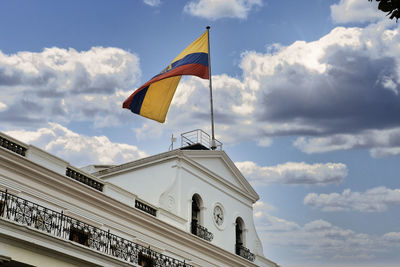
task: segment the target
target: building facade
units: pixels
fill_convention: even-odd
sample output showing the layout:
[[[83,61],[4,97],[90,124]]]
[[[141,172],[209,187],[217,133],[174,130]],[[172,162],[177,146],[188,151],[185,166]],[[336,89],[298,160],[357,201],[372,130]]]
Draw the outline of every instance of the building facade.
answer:
[[[0,132],[0,264],[7,266],[172,266],[176,267],[205,266],[278,266],[273,262],[264,257],[262,246],[254,225],[252,205],[258,200],[258,195],[223,150],[210,150],[198,144],[170,151],[117,166],[93,165],[79,169],[72,166],[67,162],[38,148],[25,144]]]

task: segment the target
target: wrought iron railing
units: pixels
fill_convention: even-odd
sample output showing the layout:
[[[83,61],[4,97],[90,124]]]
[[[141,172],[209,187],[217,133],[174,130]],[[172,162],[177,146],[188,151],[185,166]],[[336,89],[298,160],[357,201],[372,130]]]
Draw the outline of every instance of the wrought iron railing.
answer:
[[[24,147],[4,137],[0,136],[0,146],[5,148],[20,155],[25,156],[26,152],[27,149]]]
[[[255,259],[255,258],[254,254],[250,252],[250,250],[245,247],[241,245],[236,244],[236,254],[250,261],[254,261]]]
[[[11,194],[0,190],[1,195],[0,200],[0,218],[15,222],[41,231],[60,238],[78,243],[89,248],[119,259],[123,261],[141,266],[162,267],[193,267],[193,266],[177,259],[164,255],[153,250],[149,247],[146,247],[110,233],[110,230],[106,231],[90,225],[63,214],[34,203]]]
[[[153,216],[157,216],[156,215],[157,210],[151,207],[136,199],[135,202],[135,206],[136,208],[141,210],[147,213],[148,213]]]
[[[212,233],[207,230],[208,229],[202,226],[197,223],[192,222],[191,225],[191,233],[201,238],[206,240],[207,241],[211,242],[214,236]]]
[[[91,178],[68,167],[67,166],[66,172],[66,176],[67,176],[73,179],[89,186],[97,190],[102,191],[103,191],[103,184],[99,182],[98,182]]]

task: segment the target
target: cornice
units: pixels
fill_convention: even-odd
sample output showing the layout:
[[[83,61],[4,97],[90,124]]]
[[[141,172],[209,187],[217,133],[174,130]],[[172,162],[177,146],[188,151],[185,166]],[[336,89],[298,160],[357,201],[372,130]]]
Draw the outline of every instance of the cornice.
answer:
[[[201,172],[204,173],[215,181],[236,193],[247,199],[253,203],[255,203],[258,199],[258,195],[257,193],[253,194],[247,191],[245,191],[241,188],[228,181],[222,177],[194,160],[189,157],[185,155],[183,155],[182,159],[187,163],[192,166],[194,167]]]
[[[122,173],[127,172],[133,169],[141,168],[142,167],[156,164],[160,162],[167,161],[176,157],[182,154],[180,150],[174,150],[170,151],[158,154],[130,162],[119,165],[103,170],[93,173],[92,175],[102,178],[104,177],[111,176]]]
[[[200,150],[202,151],[194,150],[186,150],[185,149],[184,154],[197,157],[200,158],[212,157],[213,158],[218,158],[222,160],[233,174],[235,175],[239,183],[243,186],[256,202],[259,198],[259,196],[257,193],[249,183],[247,180],[236,166],[234,163],[225,152],[226,151],[214,151]],[[217,176],[219,175],[215,174],[213,174]]]

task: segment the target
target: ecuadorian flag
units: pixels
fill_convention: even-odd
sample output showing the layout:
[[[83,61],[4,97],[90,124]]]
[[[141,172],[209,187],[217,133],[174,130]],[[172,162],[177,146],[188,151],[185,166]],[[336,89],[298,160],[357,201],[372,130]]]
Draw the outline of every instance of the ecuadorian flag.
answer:
[[[208,30],[186,48],[161,72],[132,93],[123,103],[123,107],[131,110],[132,112],[157,121],[163,123],[175,92],[182,75],[193,75],[205,79],[209,79],[208,38]]]

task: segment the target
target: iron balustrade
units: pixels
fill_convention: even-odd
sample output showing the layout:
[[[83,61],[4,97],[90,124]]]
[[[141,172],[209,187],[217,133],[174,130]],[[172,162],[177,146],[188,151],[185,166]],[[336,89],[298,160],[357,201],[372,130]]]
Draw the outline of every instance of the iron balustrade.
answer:
[[[25,156],[27,150],[28,149],[22,146],[16,143],[9,140],[4,137],[0,136],[0,146],[5,148],[9,150],[22,156]]]
[[[211,242],[213,239],[214,235],[210,232],[209,232],[207,228],[204,227],[197,223],[192,222],[191,224],[192,230],[191,228],[191,233],[207,241]]]
[[[193,266],[177,259],[165,255],[157,252],[148,247],[146,247],[110,233],[110,230],[106,231],[90,225],[68,216],[64,215],[63,212],[57,212],[40,205],[16,196],[5,191],[0,191],[1,195],[0,200],[0,218],[15,222],[41,231],[60,238],[81,244],[81,245],[132,264],[136,264],[140,266],[163,267],[193,267]]]
[[[255,259],[255,258],[254,254],[250,252],[250,250],[245,247],[241,245],[236,244],[236,254],[248,260],[253,262]]]
[[[103,184],[99,182],[98,182],[91,178],[72,169],[67,167],[66,172],[66,176],[67,176],[73,179],[89,186],[99,191],[103,191]]]
[[[135,202],[135,208],[139,209],[153,216],[156,216],[156,212],[157,210],[151,207],[136,199]]]

